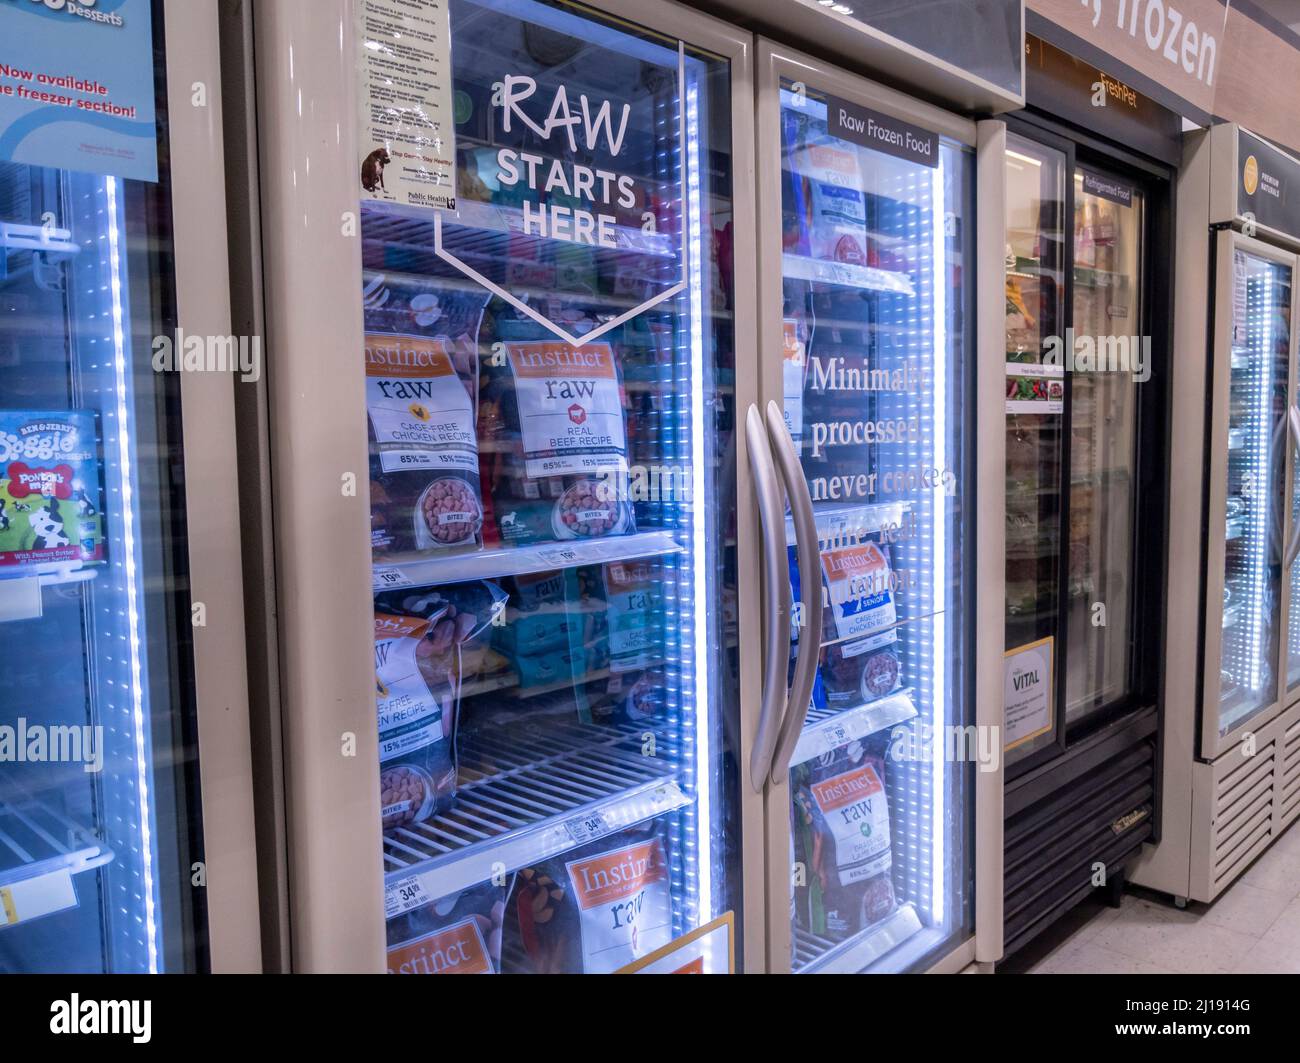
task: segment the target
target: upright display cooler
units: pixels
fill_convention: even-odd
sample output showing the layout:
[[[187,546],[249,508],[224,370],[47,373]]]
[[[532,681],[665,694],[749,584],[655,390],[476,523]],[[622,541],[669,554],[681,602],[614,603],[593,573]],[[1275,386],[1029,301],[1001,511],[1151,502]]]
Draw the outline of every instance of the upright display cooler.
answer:
[[[1006,949],[1012,953],[1100,884],[1117,893],[1143,843],[1158,836],[1157,754],[1160,710],[1165,511],[1165,406],[1168,396],[1170,287],[1159,263],[1168,253],[1170,167],[1032,111],[1009,125],[1006,148],[1005,327],[1006,534],[1005,577],[1004,739],[1007,777],[1004,895]]]
[[[476,0],[411,4],[264,4],[254,11],[268,341],[277,352],[269,391],[288,802],[291,962],[296,969],[561,973],[956,969],[974,959],[975,735],[972,606],[972,422],[963,418],[972,370],[975,125],[760,43],[760,140],[756,156],[752,36],[679,5]],[[924,142],[924,161],[861,145],[827,126],[830,99],[851,100]],[[822,620],[820,587],[842,574],[850,583],[830,592],[847,625]],[[350,897],[355,917],[337,920],[339,897]],[[973,755],[945,755],[954,734]]]
[[[975,126],[766,42],[759,42],[759,145],[763,337],[761,374],[769,396],[765,425],[791,513],[766,528],[765,547],[789,573],[795,606],[788,699],[770,758],[768,853],[791,852],[789,866],[776,860],[771,882],[769,963],[798,972],[894,971],[928,967],[970,936],[973,920],[973,790],[979,750],[947,749],[951,736],[973,734],[971,595],[974,573],[963,565],[972,545],[969,423],[957,413],[970,403],[973,342],[972,252]]]
[[[1295,311],[1300,219],[1282,190],[1300,177],[1300,163],[1242,128],[1223,126],[1189,139],[1188,154],[1193,161],[1182,195],[1189,217],[1183,237],[1196,278],[1209,286],[1209,344],[1201,359],[1199,402],[1177,406],[1179,434],[1200,430],[1204,439],[1203,477],[1195,502],[1204,531],[1203,557],[1180,560],[1183,572],[1201,571],[1182,580],[1177,607],[1199,618],[1199,631],[1186,632],[1201,641],[1203,670],[1177,679],[1181,711],[1164,760],[1169,817],[1187,828],[1167,838],[1140,871],[1140,881],[1179,898],[1209,902],[1244,871],[1300,812],[1300,681],[1297,629],[1297,456],[1300,452],[1300,406],[1297,402]],[[1193,503],[1189,482],[1176,497],[1185,512]],[[1191,592],[1199,586],[1203,597],[1194,608]],[[1182,613],[1170,625],[1191,626]]]
[[[258,969],[259,956],[239,580],[230,374],[168,373],[156,357],[180,327],[194,335],[223,332],[223,280],[206,269],[205,256],[224,245],[224,230],[187,215],[190,196],[220,204],[221,147],[189,102],[191,77],[216,77],[216,56],[202,32],[215,21],[212,6],[118,4],[121,36],[141,50],[149,108],[157,119],[158,178],[121,175],[134,150],[61,168],[31,161],[0,164],[0,607],[0,972],[139,973]],[[38,39],[56,38],[67,51],[109,46],[115,27],[70,22],[59,12],[15,6],[0,13],[7,41],[30,58]],[[71,158],[78,143],[96,143],[99,126],[60,122],[48,109],[7,128],[6,151],[30,161],[31,147],[17,133],[43,126],[46,134],[38,154]],[[185,66],[184,86],[167,91],[166,66]],[[153,124],[146,129],[141,157],[154,154]]]

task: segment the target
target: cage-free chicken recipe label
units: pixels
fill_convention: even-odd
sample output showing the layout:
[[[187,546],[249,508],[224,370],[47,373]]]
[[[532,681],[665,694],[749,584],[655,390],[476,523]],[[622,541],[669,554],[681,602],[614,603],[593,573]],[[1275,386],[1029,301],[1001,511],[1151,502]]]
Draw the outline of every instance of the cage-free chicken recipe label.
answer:
[[[478,472],[477,441],[471,397],[456,371],[442,341],[368,333],[365,345],[367,410],[376,439],[382,472],[416,469],[443,468]]]
[[[513,376],[527,477],[537,478],[569,474],[626,471],[626,436],[622,401],[613,350],[608,343],[594,343],[576,347],[560,342],[509,343],[507,354]]]
[[[584,973],[611,973],[667,944],[672,938],[670,887],[664,849],[658,838],[565,864],[579,911]]]

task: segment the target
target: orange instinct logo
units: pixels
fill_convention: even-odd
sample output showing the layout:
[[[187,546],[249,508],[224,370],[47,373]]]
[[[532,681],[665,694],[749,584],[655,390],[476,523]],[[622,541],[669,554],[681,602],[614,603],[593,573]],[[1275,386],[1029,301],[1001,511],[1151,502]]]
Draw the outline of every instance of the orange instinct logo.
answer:
[[[842,774],[812,785],[813,796],[824,813],[844,807],[879,793],[882,789],[882,784],[871,766],[865,765],[857,770]]]
[[[388,974],[488,974],[493,972],[484,942],[475,919],[471,917],[452,926],[390,949],[387,954]]]
[[[660,842],[656,839],[584,860],[573,861],[568,867],[579,907],[585,911],[597,906],[620,900],[632,895],[649,883],[666,878],[666,867]]]

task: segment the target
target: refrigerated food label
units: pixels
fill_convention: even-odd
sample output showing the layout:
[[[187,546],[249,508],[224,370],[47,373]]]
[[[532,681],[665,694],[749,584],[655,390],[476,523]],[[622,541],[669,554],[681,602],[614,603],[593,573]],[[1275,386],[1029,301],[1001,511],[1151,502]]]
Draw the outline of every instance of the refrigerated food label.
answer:
[[[583,967],[584,973],[610,973],[668,944],[672,936],[672,915],[668,869],[662,842],[657,838],[565,864],[579,913]]]
[[[870,763],[856,769],[810,784],[810,791],[834,840],[836,866],[841,886],[862,881],[888,871],[891,861],[889,816],[883,783]]]
[[[390,948],[387,953],[387,970],[389,974],[494,974],[493,964],[479,926],[479,917],[472,916],[448,927],[437,930],[423,937]]]
[[[105,556],[97,451],[95,414],[89,410],[33,411],[0,411],[0,569],[75,568],[103,561]]]
[[[446,0],[359,0],[355,7],[359,98],[359,191],[361,198],[454,211],[456,198],[453,86],[450,47],[449,5]]]
[[[821,557],[829,603],[833,615],[837,636],[841,638],[870,634],[893,625],[896,621],[890,564],[881,548],[872,541],[841,548],[822,551]]]
[[[527,476],[535,478],[577,473],[627,472],[625,424],[618,376],[613,350],[608,343],[594,343],[577,347],[557,342],[508,343],[507,355],[514,381]]]
[[[1052,698],[1053,640],[1050,636],[1005,652],[1004,658],[1004,750],[1010,750],[1050,731],[1053,727]]]
[[[1132,185],[1125,182],[1080,168],[1076,171],[1081,175],[1083,192],[1126,207],[1132,207],[1134,190]]]
[[[157,180],[153,15],[149,0],[117,0],[95,6],[95,0],[48,0],[0,4],[0,39],[5,42],[4,62],[0,62],[0,161],[107,175],[152,182]],[[40,231],[40,218],[32,228]]]
[[[797,448],[801,444],[803,424],[803,393],[807,362],[806,346],[798,337],[799,322],[794,319],[785,319],[783,327],[783,407],[786,426]]]
[[[382,472],[416,469],[445,469],[478,473],[478,459],[473,404],[442,341],[368,333],[365,343],[367,410],[376,441]],[[478,509],[476,501],[464,513],[439,512],[439,522],[478,520]]]

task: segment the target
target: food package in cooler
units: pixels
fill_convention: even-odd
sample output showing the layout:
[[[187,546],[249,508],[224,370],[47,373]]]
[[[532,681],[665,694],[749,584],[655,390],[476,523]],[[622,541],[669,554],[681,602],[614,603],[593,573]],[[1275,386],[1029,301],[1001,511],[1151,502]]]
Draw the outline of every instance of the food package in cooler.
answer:
[[[389,919],[387,925],[387,970],[389,974],[491,974],[500,972],[502,933],[511,880],[501,887],[487,881]]]
[[[529,973],[612,973],[668,944],[672,937],[671,884],[665,833],[656,820],[590,841],[561,855],[519,870],[507,910],[506,935],[516,935]]]
[[[833,644],[825,648],[821,664],[821,674],[825,686],[828,707],[839,708],[868,703],[892,692],[900,687],[900,663],[897,644],[897,631],[890,629],[862,639]]]
[[[854,265],[866,265],[868,261],[866,225],[866,208],[856,149],[826,143],[809,145],[794,154],[794,168],[808,181],[809,245],[812,257]]]
[[[382,823],[384,830],[422,821],[454,803],[457,782],[456,737],[462,685],[481,671],[488,651],[486,631],[506,597],[492,582],[480,581],[407,594],[391,612],[391,594],[376,600],[375,657]]]
[[[94,411],[84,410],[0,410],[0,576],[40,565],[80,566],[104,561],[105,555]]]
[[[785,318],[783,324],[783,410],[786,426],[796,447],[801,447],[803,431],[803,395],[808,365],[807,346],[800,336],[802,322],[794,318]]]
[[[891,880],[892,858],[889,812],[885,789],[885,760],[879,752],[869,751],[866,742],[854,741],[792,768],[792,831],[795,842],[795,856],[804,873],[796,878],[796,919],[810,933],[836,940],[849,939],[889,915],[897,906]]]
[[[478,547],[483,517],[473,395],[476,379],[457,372],[444,340],[370,333],[365,341],[367,409],[369,417],[372,537],[372,549],[381,556]]]
[[[635,532],[633,511],[628,499],[626,407],[615,352],[609,343],[591,343],[576,348],[558,341],[507,342],[503,366],[493,367],[480,423],[494,455],[490,478],[495,540],[508,547],[546,541],[569,541]]]
[[[393,272],[367,271],[363,273],[363,317],[365,331],[446,339],[460,374],[467,376],[473,374],[476,358],[474,347],[478,341],[484,311],[491,294],[484,291],[452,290],[436,279]]]

